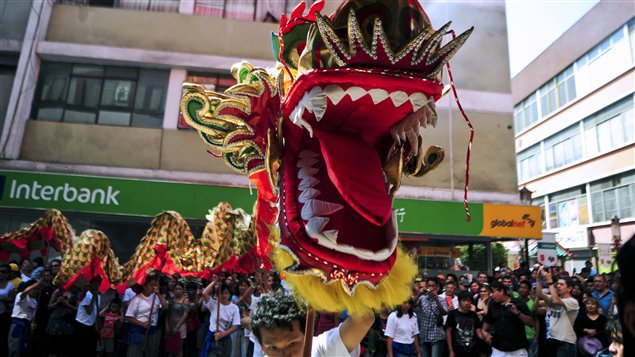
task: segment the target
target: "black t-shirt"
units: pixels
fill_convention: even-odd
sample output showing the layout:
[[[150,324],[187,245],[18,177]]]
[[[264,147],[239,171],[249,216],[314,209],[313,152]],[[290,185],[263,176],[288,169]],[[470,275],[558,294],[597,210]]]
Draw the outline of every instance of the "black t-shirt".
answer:
[[[514,351],[519,349],[528,348],[528,343],[526,337],[524,324],[519,317],[514,315],[511,311],[509,307],[496,302],[491,298],[488,307],[488,312],[483,321],[489,323],[493,330],[493,337],[492,346],[498,350],[503,351]],[[532,316],[527,306],[523,301],[516,298],[512,298],[510,303],[515,304],[520,312],[527,316]]]
[[[476,313],[472,311],[465,313],[461,312],[457,309],[449,311],[445,327],[452,329],[452,345],[456,355],[457,354],[476,352],[476,329],[481,328],[481,323]]]

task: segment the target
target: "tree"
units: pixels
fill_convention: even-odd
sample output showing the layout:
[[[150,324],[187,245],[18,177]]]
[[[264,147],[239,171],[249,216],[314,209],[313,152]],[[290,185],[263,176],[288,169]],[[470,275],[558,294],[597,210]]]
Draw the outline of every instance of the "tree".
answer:
[[[461,261],[465,264],[469,266],[470,270],[474,271],[479,270],[485,271],[487,268],[487,258],[485,244],[473,244],[472,257],[470,257],[468,245],[463,245],[460,247],[461,253]],[[505,248],[502,244],[497,242],[492,244],[493,266],[497,266],[506,265],[507,261],[507,252]]]

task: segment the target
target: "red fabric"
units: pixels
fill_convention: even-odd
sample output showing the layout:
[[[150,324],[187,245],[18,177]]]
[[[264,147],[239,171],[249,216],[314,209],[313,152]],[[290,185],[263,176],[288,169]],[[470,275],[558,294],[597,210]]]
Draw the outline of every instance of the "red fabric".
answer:
[[[372,147],[354,136],[339,133],[323,131],[316,131],[315,136],[320,141],[321,151],[325,160],[328,175],[346,201],[351,206],[361,215],[375,225],[382,226],[387,222],[392,213],[392,200],[386,191],[382,167],[379,157]]]

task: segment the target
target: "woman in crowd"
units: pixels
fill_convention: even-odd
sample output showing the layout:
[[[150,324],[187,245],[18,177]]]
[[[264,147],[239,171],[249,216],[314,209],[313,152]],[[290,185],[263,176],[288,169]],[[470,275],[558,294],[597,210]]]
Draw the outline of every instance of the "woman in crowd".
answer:
[[[411,356],[416,356],[420,357],[421,353],[419,343],[419,329],[417,319],[413,307],[415,302],[411,299],[407,299],[397,310],[389,315],[385,332],[386,341],[387,345],[388,357]]]
[[[488,283],[481,283],[479,290],[479,296],[478,300],[475,305],[472,306],[472,310],[475,311],[481,320],[487,313],[487,309],[491,295],[491,288]]]
[[[10,309],[15,293],[15,288],[9,280],[10,274],[10,268],[8,264],[2,264],[0,267],[0,355],[5,355],[8,353],[7,348],[7,341],[8,333],[11,321],[11,309]]]
[[[574,329],[578,339],[578,349],[582,354],[584,356],[591,356],[600,350],[608,346],[608,340],[606,335],[604,332],[606,328],[607,318],[599,312],[599,305],[597,300],[593,297],[588,297],[587,299],[585,313],[579,313],[574,325]]]
[[[74,329],[73,324],[77,309],[77,301],[79,296],[75,289],[64,291],[57,289],[53,294],[48,305],[48,309],[52,311],[46,328],[46,342],[50,356],[65,356],[71,354],[73,346]]]
[[[174,287],[174,294],[169,303],[169,308],[166,321],[166,334],[165,339],[166,341],[165,352],[169,354],[173,354],[179,357],[183,357],[183,347],[185,339],[187,336],[187,320],[189,313],[189,300],[184,294],[184,283],[176,281]]]

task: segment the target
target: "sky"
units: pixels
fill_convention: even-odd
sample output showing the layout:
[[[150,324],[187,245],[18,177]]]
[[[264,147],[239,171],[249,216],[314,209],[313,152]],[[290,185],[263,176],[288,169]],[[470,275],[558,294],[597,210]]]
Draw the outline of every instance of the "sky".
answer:
[[[510,56],[510,74],[512,78],[517,74],[550,45],[587,12],[600,1],[598,0],[541,0],[537,1],[521,0],[505,0],[505,4],[507,21],[508,41]]]

